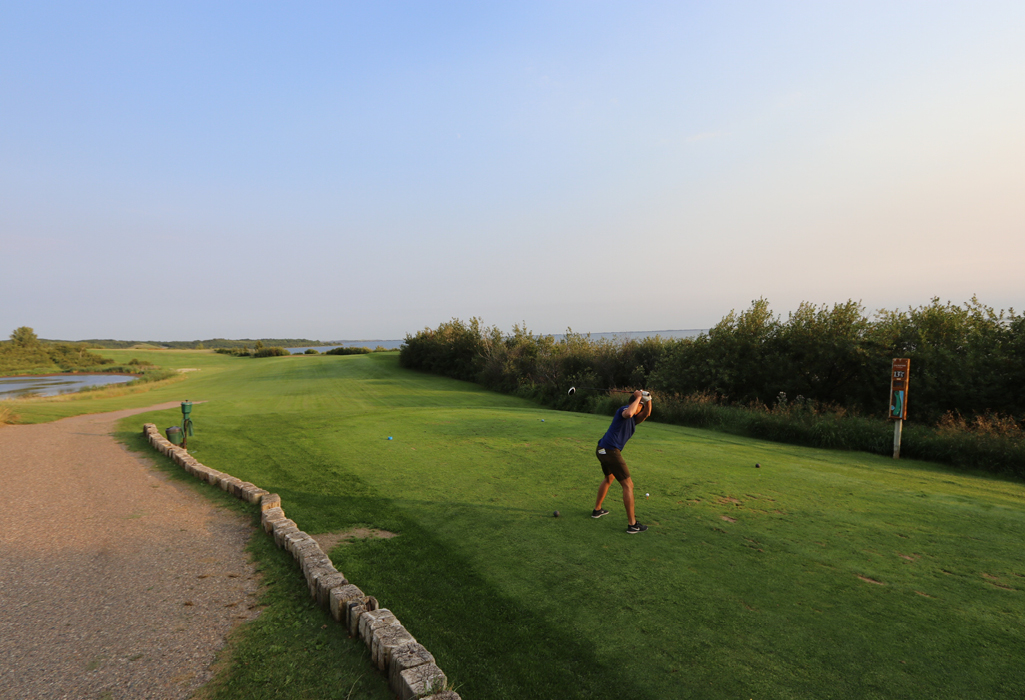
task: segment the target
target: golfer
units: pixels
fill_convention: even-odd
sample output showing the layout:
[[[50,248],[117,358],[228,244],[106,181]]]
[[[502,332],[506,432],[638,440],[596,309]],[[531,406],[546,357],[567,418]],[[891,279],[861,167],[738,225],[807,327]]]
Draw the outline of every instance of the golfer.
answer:
[[[623,498],[628,521],[627,534],[634,534],[644,532],[648,528],[635,519],[633,484],[628,467],[623,459],[621,451],[634,432],[636,427],[651,415],[652,407],[650,394],[638,390],[634,392],[630,403],[617,409],[610,426],[598,443],[596,454],[605,476],[598,489],[596,504],[591,516],[598,519],[610,511],[602,509],[602,504],[614,479],[618,481],[623,490]]]

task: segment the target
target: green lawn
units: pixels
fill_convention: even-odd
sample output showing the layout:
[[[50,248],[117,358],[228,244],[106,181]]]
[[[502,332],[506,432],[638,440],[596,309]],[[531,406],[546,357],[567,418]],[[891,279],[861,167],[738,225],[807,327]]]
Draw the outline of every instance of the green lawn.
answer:
[[[1019,698],[1025,696],[1025,509],[1024,484],[924,463],[788,446],[649,422],[640,427],[625,452],[640,496],[636,515],[652,529],[629,536],[617,485],[605,501],[612,514],[596,521],[588,517],[601,473],[592,451],[609,417],[555,412],[468,384],[400,370],[395,355],[238,359],[197,352],[133,351],[102,353],[144,359],[166,366],[200,367],[186,381],[129,397],[33,405],[15,410],[27,421],[183,398],[206,402],[193,410],[198,435],[189,444],[198,460],[281,494],[287,515],[313,534],[367,525],[398,532],[398,538],[345,544],[332,555],[340,571],[387,607],[430,649],[466,700],[485,698]],[[308,673],[300,689],[277,697],[346,697],[337,680],[319,690]],[[150,419],[165,428],[181,415],[170,411],[126,420],[126,434]]]

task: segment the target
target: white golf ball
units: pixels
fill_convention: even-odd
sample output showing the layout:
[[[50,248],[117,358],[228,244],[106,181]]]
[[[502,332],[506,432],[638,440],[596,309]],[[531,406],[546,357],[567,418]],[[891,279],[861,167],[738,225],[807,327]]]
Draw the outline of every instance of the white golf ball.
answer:
[[[646,497],[650,497],[650,493],[646,493]]]

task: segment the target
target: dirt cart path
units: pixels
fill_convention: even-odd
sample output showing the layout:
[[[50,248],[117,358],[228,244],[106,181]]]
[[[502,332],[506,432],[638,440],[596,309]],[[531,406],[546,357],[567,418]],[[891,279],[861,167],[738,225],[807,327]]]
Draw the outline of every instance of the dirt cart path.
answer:
[[[110,435],[118,418],[179,405],[175,402],[146,408],[74,417],[46,424],[0,428],[0,481],[3,497],[0,507],[0,699],[57,699],[186,698],[208,678],[214,657],[232,626],[255,615],[257,580],[244,548],[253,529],[237,515],[220,509],[184,485],[169,480],[146,461],[121,447]]]

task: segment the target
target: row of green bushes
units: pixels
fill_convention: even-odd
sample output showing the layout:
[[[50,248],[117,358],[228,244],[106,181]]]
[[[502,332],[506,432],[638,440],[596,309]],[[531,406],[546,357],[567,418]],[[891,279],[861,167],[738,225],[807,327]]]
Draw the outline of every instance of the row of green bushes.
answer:
[[[934,301],[917,309],[879,312],[871,319],[855,301],[828,307],[803,304],[785,320],[772,314],[765,300],[756,300],[746,312],[729,314],[707,333],[693,339],[596,340],[569,331],[563,339],[533,334],[519,325],[508,335],[473,318],[467,324],[457,319],[406,337],[400,356],[403,366],[472,381],[494,390],[526,396],[559,409],[607,411],[600,393],[592,398],[567,396],[569,386],[587,386],[605,390],[646,387],[659,397],[659,420],[717,429],[786,442],[889,454],[892,449],[892,424],[886,420],[891,358],[911,357],[908,422],[902,455],[1025,475],[1025,438],[1022,431],[1025,403],[1025,319],[1013,312],[997,312],[974,299],[961,307]]]
[[[214,349],[214,353],[225,354],[240,357],[257,357],[255,358],[270,357],[287,356],[291,354],[285,348],[277,346],[266,347],[258,340],[256,344],[252,349],[246,346],[226,348],[224,347]]]
[[[369,354],[373,352],[370,348],[364,347],[336,347],[324,352],[324,354],[330,355],[346,355]],[[383,351],[383,348],[380,348],[376,351]]]
[[[291,354],[287,349],[280,347],[264,347],[259,341],[254,348],[243,347],[237,348],[218,348],[213,351],[220,354],[226,354],[239,357],[264,357],[287,356]],[[365,347],[338,347],[325,351],[324,355],[345,355],[368,354],[374,352],[387,352],[386,348],[379,346],[375,350]],[[310,355],[322,354],[317,350],[309,347],[303,354]]]

